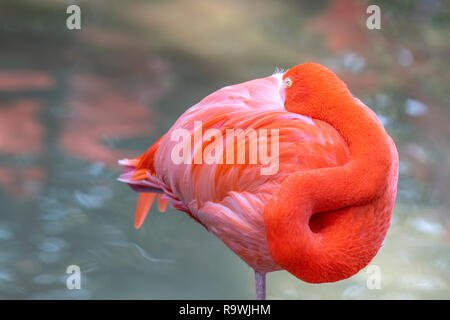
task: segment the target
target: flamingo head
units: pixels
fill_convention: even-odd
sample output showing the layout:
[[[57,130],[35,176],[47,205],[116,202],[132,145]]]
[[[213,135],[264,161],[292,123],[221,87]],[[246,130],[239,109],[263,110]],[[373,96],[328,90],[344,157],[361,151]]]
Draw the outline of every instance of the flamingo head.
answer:
[[[286,72],[283,76],[284,85],[286,89],[285,110],[292,112],[307,115],[313,118],[322,119],[335,108],[341,106],[342,102],[351,100],[352,96],[345,83],[341,80],[329,69],[319,64],[313,63],[305,63],[293,67]]]

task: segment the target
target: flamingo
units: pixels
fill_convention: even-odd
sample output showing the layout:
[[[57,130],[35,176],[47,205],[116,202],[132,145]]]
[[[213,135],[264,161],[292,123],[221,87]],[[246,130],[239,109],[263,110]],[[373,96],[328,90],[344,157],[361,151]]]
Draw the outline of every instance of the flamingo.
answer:
[[[136,159],[125,159],[118,161],[125,169],[119,179],[138,192],[135,220],[135,228],[141,226],[154,200],[158,199],[159,210],[163,212],[169,202],[173,208],[184,212],[218,238],[255,271],[256,299],[266,299],[266,273],[284,269],[301,280],[310,283],[336,282],[350,277],[369,264],[381,247],[389,226],[396,195],[398,175],[398,154],[394,143],[373,111],[352,95],[346,85],[328,68],[316,63],[305,63],[293,67],[286,72],[278,71],[267,77],[225,87],[209,95],[181,115],[171,128],[144,153]],[[248,164],[251,155],[249,138],[239,143],[235,137],[196,142],[183,158],[191,161],[215,142],[227,147],[245,148],[245,161],[206,163],[184,162],[175,164],[172,151],[180,144],[174,137],[176,130],[182,129],[190,134],[188,142],[192,142],[196,133],[194,121],[201,121],[203,131],[212,128],[224,133],[227,129],[278,129],[278,141],[257,136],[258,143],[269,140],[278,146],[278,170],[270,174],[262,175],[263,162]],[[226,148],[220,159],[224,160],[229,152]],[[267,144],[260,143],[258,149],[269,148]]]

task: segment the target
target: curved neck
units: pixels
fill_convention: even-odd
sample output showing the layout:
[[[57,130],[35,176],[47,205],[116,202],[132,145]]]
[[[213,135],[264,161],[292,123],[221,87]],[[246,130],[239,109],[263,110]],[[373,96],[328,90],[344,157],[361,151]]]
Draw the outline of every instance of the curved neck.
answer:
[[[315,176],[310,178],[314,183],[315,187],[311,195],[314,202],[314,211],[333,210],[352,205],[362,205],[380,196],[389,181],[389,173],[393,158],[393,143],[374,113],[367,107],[353,98],[346,106],[329,106],[326,113],[314,115],[314,118],[328,123],[336,129],[347,143],[350,154],[350,161],[343,167],[327,168],[308,173]],[[321,192],[326,188],[327,192]]]
[[[351,98],[346,105],[328,105],[325,112],[303,113],[317,119],[328,123],[336,129],[347,143],[350,151],[350,160],[346,165],[298,172],[285,180],[277,193],[266,205],[264,213],[267,240],[270,252],[275,262],[288,271],[304,281],[317,283],[337,281],[351,276],[367,265],[379,249],[387,231],[395,197],[397,175],[395,146],[372,111]],[[317,228],[313,231],[310,226],[315,223]],[[302,113],[300,108],[296,108],[298,112]]]

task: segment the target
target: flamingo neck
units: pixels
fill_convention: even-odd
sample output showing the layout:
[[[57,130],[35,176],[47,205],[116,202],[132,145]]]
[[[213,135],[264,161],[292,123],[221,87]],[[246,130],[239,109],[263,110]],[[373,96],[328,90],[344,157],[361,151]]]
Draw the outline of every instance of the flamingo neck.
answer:
[[[326,168],[297,172],[285,180],[279,190],[265,206],[264,219],[269,250],[275,262],[288,271],[304,281],[316,283],[337,281],[351,276],[368,264],[380,247],[387,231],[396,193],[397,169],[397,154],[394,144],[373,112],[348,93],[338,96],[327,95],[326,101],[312,101],[316,104],[327,106],[322,108],[315,108],[313,104],[299,103],[287,94],[287,101],[291,106],[295,104],[295,112],[329,123],[338,131],[348,145],[350,156],[349,162],[343,166]]]
[[[361,205],[368,203],[381,196],[389,180],[388,174],[392,165],[393,151],[392,141],[385,131],[382,125],[371,110],[352,97],[344,105],[328,106],[328,113],[313,115],[316,119],[326,122],[336,129],[347,143],[350,155],[350,160],[344,167],[328,168],[323,170],[321,175],[315,177],[314,181],[315,187],[311,189],[311,196],[314,203],[314,211],[333,210],[348,206]]]

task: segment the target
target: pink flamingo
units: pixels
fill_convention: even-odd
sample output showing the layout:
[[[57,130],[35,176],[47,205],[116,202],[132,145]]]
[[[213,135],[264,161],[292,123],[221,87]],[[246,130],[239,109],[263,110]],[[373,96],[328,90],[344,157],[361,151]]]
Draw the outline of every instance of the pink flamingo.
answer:
[[[267,77],[223,88],[211,94],[185,112],[165,134],[137,159],[119,161],[125,168],[119,180],[128,183],[138,194],[135,222],[136,229],[142,224],[149,209],[158,195],[159,210],[164,211],[168,201],[175,209],[183,211],[220,239],[255,271],[256,295],[258,299],[265,299],[265,275],[269,272],[284,269],[303,281],[311,283],[333,282],[348,278],[366,266],[380,249],[389,226],[396,194],[398,172],[398,157],[395,145],[374,113],[358,99],[353,97],[344,83],[330,70],[318,64],[305,63]],[[260,134],[257,138],[259,155],[269,152],[269,145],[278,147],[278,168],[269,174],[261,174],[267,165],[261,162],[249,163],[252,156],[250,135],[243,141],[225,135],[226,129],[242,129],[246,134],[252,130],[278,130],[278,140]],[[179,130],[189,134],[187,141],[192,147],[183,150],[184,163],[173,161],[174,150],[181,144],[174,137]],[[221,139],[217,135],[199,143],[195,141],[200,120],[202,130],[215,129],[227,138]],[[195,162],[208,151],[211,157],[211,146],[225,149],[215,162]],[[238,150],[245,149],[245,159],[229,153],[233,146]]]

